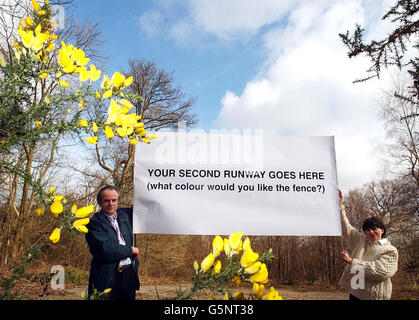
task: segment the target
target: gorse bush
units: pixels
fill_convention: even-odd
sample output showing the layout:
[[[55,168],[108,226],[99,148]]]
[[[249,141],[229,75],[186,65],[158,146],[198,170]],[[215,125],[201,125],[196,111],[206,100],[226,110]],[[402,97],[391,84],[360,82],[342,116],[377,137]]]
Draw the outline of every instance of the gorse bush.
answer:
[[[84,136],[87,143],[95,145],[101,136],[110,140],[121,138],[134,145],[139,142],[149,143],[156,135],[147,134],[140,116],[135,113],[131,99],[142,99],[127,90],[134,80],[116,71],[112,76],[104,75],[90,61],[83,50],[65,42],[57,43],[58,36],[54,34],[54,25],[51,21],[52,11],[48,1],[41,6],[37,1],[32,0],[33,8],[30,15],[20,21],[17,31],[17,37],[10,57],[0,57],[0,76],[2,80],[0,84],[0,152],[6,155],[12,153],[15,146],[22,144],[32,145],[45,141],[52,141],[56,144],[60,138],[66,133]],[[49,239],[56,244],[63,229],[73,229],[86,234],[90,215],[94,210],[94,205],[66,208],[66,201],[62,195],[57,194],[54,188],[45,186],[43,181],[34,177],[29,170],[24,170],[15,164],[13,158],[2,157],[0,164],[0,172],[10,172],[17,173],[37,191],[39,205],[35,210],[36,215],[42,215],[49,210],[57,220],[57,226],[53,231]],[[87,121],[87,114],[95,99],[109,104],[106,116]]]
[[[39,216],[50,214],[54,219],[46,228],[50,229],[42,233],[43,239],[34,241],[45,244],[49,240],[53,245],[59,241],[64,230],[86,233],[90,215],[94,212],[94,206],[88,203],[78,204],[70,203],[48,182],[50,171],[60,140],[69,137],[80,138],[87,143],[95,146],[100,138],[111,141],[120,140],[135,146],[138,142],[149,143],[156,136],[147,132],[131,101],[137,101],[142,98],[128,90],[134,79],[117,72],[112,75],[106,75],[91,62],[84,50],[59,39],[52,21],[52,10],[48,0],[41,5],[36,0],[32,0],[32,7],[27,11],[28,15],[20,20],[13,38],[7,40],[9,45],[3,48],[0,60],[0,176],[9,178],[9,185],[4,187],[10,191],[0,220],[2,231],[1,239],[2,263],[15,263],[12,276],[2,281],[3,297],[7,296],[16,281],[23,276],[28,259],[19,264],[19,255],[31,255],[24,251],[35,247],[30,242],[29,237],[31,221]],[[98,101],[108,107],[105,115],[90,112]],[[42,151],[45,161],[36,158],[43,146],[48,146],[46,153]]]
[[[242,242],[243,232],[233,233],[229,237],[224,239],[218,235],[213,239],[212,246],[212,251],[204,258],[200,264],[195,260],[194,265],[195,275],[192,281],[192,286],[189,291],[183,292],[179,292],[178,299],[191,299],[198,292],[205,289],[208,289],[215,294],[222,294],[225,300],[233,299],[240,300],[246,298],[243,292],[239,291],[233,292],[226,288],[231,284],[240,285],[242,281],[247,281],[253,285],[253,294],[249,295],[248,299],[267,300],[283,300],[274,287],[265,288],[269,281],[268,269],[266,264],[275,259],[271,249],[261,254],[252,250],[249,237]],[[223,267],[220,255],[224,252],[226,260],[224,268]],[[213,295],[208,298],[212,299]]]

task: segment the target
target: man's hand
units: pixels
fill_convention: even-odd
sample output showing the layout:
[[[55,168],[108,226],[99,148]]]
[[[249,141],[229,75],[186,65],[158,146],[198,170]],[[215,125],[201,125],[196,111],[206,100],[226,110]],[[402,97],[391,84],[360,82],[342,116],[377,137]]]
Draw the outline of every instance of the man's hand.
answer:
[[[136,247],[131,247],[132,251],[132,256],[135,260],[139,255],[139,249]]]

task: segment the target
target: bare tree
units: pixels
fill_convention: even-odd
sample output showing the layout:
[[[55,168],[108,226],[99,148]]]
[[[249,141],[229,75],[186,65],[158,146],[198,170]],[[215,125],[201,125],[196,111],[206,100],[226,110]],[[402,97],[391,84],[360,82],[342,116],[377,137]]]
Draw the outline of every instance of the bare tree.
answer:
[[[391,92],[385,92],[383,101],[380,103],[386,122],[386,126],[387,136],[394,141],[386,146],[392,158],[396,161],[395,165],[399,172],[401,167],[403,170],[402,174],[410,175],[416,182],[419,187],[419,121],[418,117],[411,117],[408,115],[419,114],[419,104],[395,97]],[[399,83],[395,83],[395,90],[403,95],[406,90],[404,83],[401,79]]]
[[[197,124],[197,118],[192,109],[196,99],[187,97],[180,87],[175,86],[175,82],[174,75],[168,73],[162,69],[158,69],[155,63],[138,59],[131,59],[129,62],[129,69],[126,73],[127,76],[133,76],[133,82],[129,89],[134,93],[141,96],[143,98],[136,101],[132,101],[136,109],[136,113],[142,116],[145,130],[156,131],[166,128],[176,128],[179,122],[185,122],[187,127]],[[135,146],[123,144],[116,141],[112,141],[112,145],[104,136],[96,146],[94,153],[96,161],[103,171],[102,180],[97,185],[97,189],[108,183],[116,185],[124,196],[121,201],[127,205],[132,204],[133,188],[133,171],[135,150]],[[89,116],[93,119],[97,119],[103,112],[99,111],[109,107],[99,103],[96,106],[97,112]],[[92,174],[92,172],[87,172],[87,174]],[[119,139],[115,137],[113,140]]]
[[[377,182],[372,182],[365,187],[365,194],[366,206],[371,216],[376,216],[383,220],[387,227],[387,234],[389,235],[398,233],[401,231],[411,227],[416,228],[415,224],[411,225],[413,221],[418,218],[417,215],[419,212],[419,190],[412,179],[399,178],[392,180],[384,180]]]
[[[180,121],[185,122],[187,127],[195,125],[198,123],[196,115],[191,111],[196,99],[192,98],[187,98],[180,87],[175,87],[173,73],[169,73],[162,69],[158,69],[155,63],[150,61],[137,59],[131,59],[129,62],[129,69],[127,73],[134,78],[131,90],[143,98],[135,102],[137,113],[143,116],[145,128],[155,131],[164,128],[176,128]]]

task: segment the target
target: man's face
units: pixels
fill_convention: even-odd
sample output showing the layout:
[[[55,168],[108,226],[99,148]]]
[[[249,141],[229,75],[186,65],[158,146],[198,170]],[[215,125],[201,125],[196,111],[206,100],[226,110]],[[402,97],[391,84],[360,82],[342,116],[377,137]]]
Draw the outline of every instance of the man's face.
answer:
[[[101,195],[101,201],[100,205],[103,212],[111,216],[114,215],[118,207],[118,195],[117,191],[108,189],[108,190],[103,191]]]

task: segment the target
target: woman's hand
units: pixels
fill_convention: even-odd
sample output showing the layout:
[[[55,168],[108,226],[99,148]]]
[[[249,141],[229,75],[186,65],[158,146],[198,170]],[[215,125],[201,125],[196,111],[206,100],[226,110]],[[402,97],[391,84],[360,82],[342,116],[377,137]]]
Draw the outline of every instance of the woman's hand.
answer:
[[[342,196],[342,193],[340,189],[338,189],[339,197],[339,202],[341,208],[343,204]]]
[[[346,250],[344,250],[340,253],[341,255],[341,257],[346,263],[351,264],[353,260],[349,255]]]

